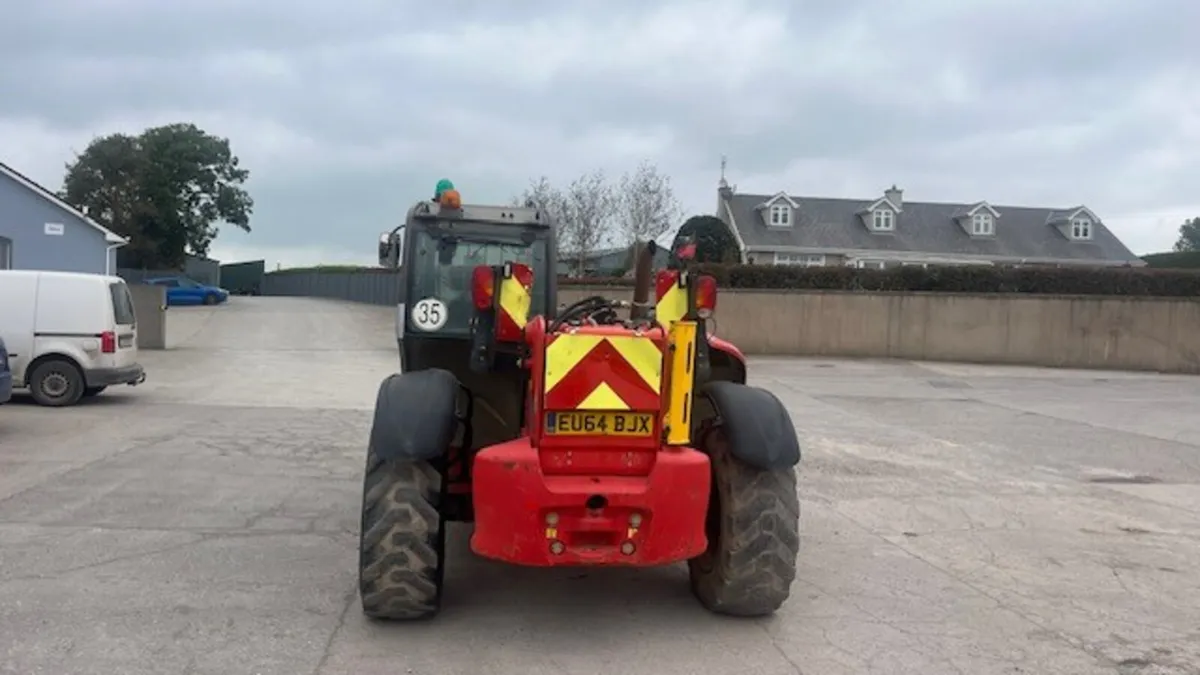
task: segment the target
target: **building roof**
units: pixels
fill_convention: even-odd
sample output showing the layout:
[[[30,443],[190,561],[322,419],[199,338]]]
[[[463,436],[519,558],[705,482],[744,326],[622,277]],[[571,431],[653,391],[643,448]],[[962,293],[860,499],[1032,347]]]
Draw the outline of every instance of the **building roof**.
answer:
[[[106,241],[112,244],[126,244],[129,240],[101,225],[81,211],[68,204],[51,191],[4,163],[0,161],[0,174],[7,176],[19,184],[42,197],[60,209],[81,220],[86,224],[100,232],[104,236]]]
[[[963,203],[916,202],[902,200],[892,233],[871,232],[861,219],[872,207],[892,205],[884,195],[871,199],[852,199],[774,195],[731,194],[727,192],[721,203],[730,213],[718,215],[728,222],[730,214],[743,247],[746,251],[762,251],[798,249],[830,252],[875,251],[899,253],[905,252],[1019,260],[1092,261],[1143,264],[1086,206],[1056,208],[991,205],[985,202]],[[971,236],[958,220],[981,208],[990,208],[995,215],[994,236]],[[765,203],[784,199],[795,207],[790,228],[767,226]],[[1059,227],[1077,213],[1087,214],[1093,222],[1090,240],[1070,240]]]

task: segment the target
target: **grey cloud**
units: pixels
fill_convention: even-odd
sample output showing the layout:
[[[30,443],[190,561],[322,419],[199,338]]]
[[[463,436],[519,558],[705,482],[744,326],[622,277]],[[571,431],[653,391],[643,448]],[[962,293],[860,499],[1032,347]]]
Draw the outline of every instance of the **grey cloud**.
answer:
[[[13,38],[0,43],[0,118],[40,119],[76,150],[116,119],[130,126],[193,114],[230,139],[250,168],[257,207],[252,236],[229,233],[229,241],[266,245],[342,246],[348,238],[367,240],[444,174],[471,185],[471,194],[502,200],[542,173],[562,182],[593,166],[630,169],[642,153],[669,170],[689,210],[711,210],[717,157],[727,153],[746,187],[860,194],[897,181],[924,198],[1088,203],[1130,214],[1200,200],[1186,191],[1200,181],[1198,160],[1171,155],[1196,139],[1185,118],[1197,112],[1198,59],[1189,30],[1200,24],[1200,5],[1190,1],[874,0],[841,3],[807,0],[750,3],[697,0],[676,5],[621,0],[421,3],[378,0],[237,2],[44,0],[21,7],[8,26]],[[44,164],[57,172],[69,149]],[[1131,171],[1146,177],[1130,188]],[[660,11],[653,25],[640,20]]]

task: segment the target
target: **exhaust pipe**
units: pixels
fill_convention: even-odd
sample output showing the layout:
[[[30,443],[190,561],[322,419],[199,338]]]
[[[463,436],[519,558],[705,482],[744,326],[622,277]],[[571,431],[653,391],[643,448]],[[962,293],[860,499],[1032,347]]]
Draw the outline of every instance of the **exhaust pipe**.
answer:
[[[657,250],[657,244],[653,239],[645,243],[636,242],[634,286],[633,298],[631,310],[631,320],[645,320],[651,318],[654,305],[651,300],[651,288],[654,256]]]

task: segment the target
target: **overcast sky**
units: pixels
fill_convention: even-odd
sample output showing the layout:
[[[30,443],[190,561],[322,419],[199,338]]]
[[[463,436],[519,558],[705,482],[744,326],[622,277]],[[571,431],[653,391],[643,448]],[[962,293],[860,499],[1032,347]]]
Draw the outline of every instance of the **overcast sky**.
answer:
[[[96,135],[186,120],[227,138],[252,174],[248,187],[257,203],[250,235],[225,226],[212,254],[226,261],[263,257],[274,263],[373,262],[374,242],[443,176],[452,178],[469,202],[506,201],[542,173],[561,184],[596,167],[616,176],[648,158],[670,177],[688,213],[712,213],[722,153],[738,191],[872,199],[893,182],[906,190],[906,199],[1090,207],[1138,254],[1170,248],[1183,219],[1200,215],[1200,6],[1198,0],[691,0],[491,0],[286,0],[0,0],[0,158],[53,189],[60,187],[64,165]]]

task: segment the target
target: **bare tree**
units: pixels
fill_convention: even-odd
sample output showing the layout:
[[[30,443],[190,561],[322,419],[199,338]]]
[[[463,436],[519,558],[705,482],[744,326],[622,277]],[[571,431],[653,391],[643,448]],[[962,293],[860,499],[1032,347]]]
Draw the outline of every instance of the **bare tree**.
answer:
[[[618,206],[625,243],[655,239],[669,230],[682,216],[682,210],[674,195],[669,177],[662,173],[650,162],[643,160],[633,172],[625,174],[621,180]]]
[[[532,180],[527,188],[519,195],[512,198],[511,202],[513,206],[531,206],[537,208],[555,219],[559,219],[563,217],[564,198],[562,192],[552,184],[545,175],[535,180]]]
[[[513,206],[530,206],[538,209],[553,221],[561,234],[567,214],[566,209],[566,200],[562,191],[553,185],[545,175],[535,180],[531,180],[530,185],[519,195],[512,198],[511,202]],[[563,251],[563,239],[560,233],[557,243],[559,253]]]
[[[578,273],[582,274],[586,268],[587,258],[612,236],[614,216],[617,212],[618,200],[602,169],[580,176],[570,184],[564,195],[565,206],[561,230],[563,237],[578,264]]]

